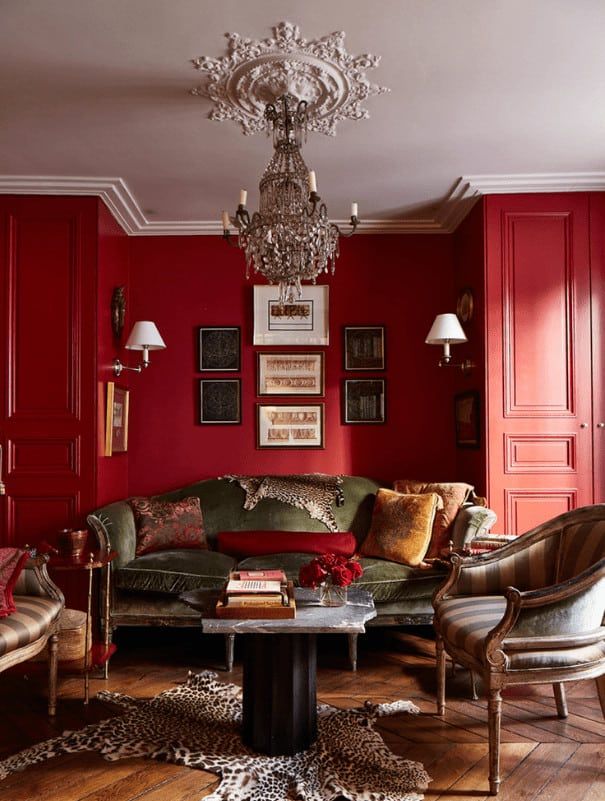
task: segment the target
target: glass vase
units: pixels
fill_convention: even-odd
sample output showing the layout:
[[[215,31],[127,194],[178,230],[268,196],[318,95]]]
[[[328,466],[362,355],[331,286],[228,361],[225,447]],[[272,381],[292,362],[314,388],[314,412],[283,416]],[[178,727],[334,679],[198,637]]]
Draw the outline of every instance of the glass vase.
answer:
[[[319,599],[320,605],[328,607],[335,607],[342,606],[347,604],[347,586],[338,586],[333,583],[332,578],[328,576],[325,581],[319,585]]]

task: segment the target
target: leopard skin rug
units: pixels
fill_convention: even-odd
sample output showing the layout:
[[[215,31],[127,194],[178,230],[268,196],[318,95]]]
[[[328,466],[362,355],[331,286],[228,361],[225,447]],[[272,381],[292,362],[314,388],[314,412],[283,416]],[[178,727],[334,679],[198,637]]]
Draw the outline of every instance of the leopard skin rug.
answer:
[[[373,727],[377,717],[405,712],[418,713],[414,705],[404,700],[375,706],[368,702],[363,708],[342,710],[326,705],[318,705],[318,739],[310,749],[292,756],[269,757],[256,754],[242,743],[239,731],[242,710],[241,691],[238,686],[218,682],[216,673],[205,671],[195,675],[190,673],[186,682],[149,700],[139,700],[115,693],[103,692],[96,697],[124,708],[123,714],[43,742],[0,762],[0,779],[57,755],[96,750],[108,761],[140,756],[216,773],[222,779],[218,787],[205,801],[335,801],[342,798],[348,801],[419,801],[430,780],[420,763],[408,761],[393,754]]]
[[[339,507],[344,505],[343,476],[333,475],[315,473],[311,474],[260,476],[226,475],[222,478],[239,484],[246,494],[243,509],[250,511],[264,498],[275,499],[297,508],[306,510],[311,518],[320,520],[332,532],[337,532],[339,528],[332,509],[334,503]]]

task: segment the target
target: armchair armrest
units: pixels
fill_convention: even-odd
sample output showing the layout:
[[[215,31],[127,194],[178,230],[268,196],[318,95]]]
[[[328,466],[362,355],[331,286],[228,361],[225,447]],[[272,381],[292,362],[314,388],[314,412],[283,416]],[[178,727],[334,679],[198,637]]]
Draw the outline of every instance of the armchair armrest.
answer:
[[[488,662],[501,666],[505,650],[527,650],[571,648],[605,640],[605,630],[602,626],[605,609],[605,558],[574,578],[542,589],[522,592],[513,587],[508,587],[504,592],[507,602],[506,610],[500,622],[487,636],[486,651]]]
[[[64,605],[65,601],[63,594],[59,587],[50,579],[47,569],[47,565],[49,558],[47,555],[38,555],[28,559],[17,581],[13,590],[13,594],[43,597],[50,597]]]

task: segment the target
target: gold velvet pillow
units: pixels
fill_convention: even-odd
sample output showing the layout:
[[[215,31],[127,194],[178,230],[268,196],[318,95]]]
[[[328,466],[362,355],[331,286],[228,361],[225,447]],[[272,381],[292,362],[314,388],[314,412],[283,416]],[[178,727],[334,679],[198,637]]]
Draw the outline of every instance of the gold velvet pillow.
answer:
[[[380,558],[415,567],[422,562],[429,546],[435,513],[441,502],[439,495],[435,493],[417,494],[403,494],[385,489],[379,489],[377,493],[369,532],[360,549],[361,555]]]
[[[462,482],[435,482],[431,483],[409,480],[398,480],[394,482],[394,490],[401,493],[412,494],[437,493],[443,501],[442,508],[438,509],[435,516],[431,540],[427,554],[427,558],[434,558],[439,556],[442,549],[447,548],[450,538],[451,527],[460,508],[473,490],[473,486]]]

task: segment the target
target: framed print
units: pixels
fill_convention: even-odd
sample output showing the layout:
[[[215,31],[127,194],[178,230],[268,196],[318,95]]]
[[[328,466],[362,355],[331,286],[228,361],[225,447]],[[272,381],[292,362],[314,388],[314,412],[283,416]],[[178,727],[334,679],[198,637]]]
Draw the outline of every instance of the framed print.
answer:
[[[258,383],[257,392],[258,396],[269,395],[311,395],[324,396],[324,355],[322,351],[316,353],[258,353]]]
[[[347,424],[369,423],[374,424],[384,423],[386,419],[385,412],[385,379],[345,379],[344,383],[343,412],[343,422]]]
[[[344,369],[348,371],[376,371],[385,369],[385,326],[345,326],[344,331]]]
[[[105,455],[110,456],[114,453],[127,452],[128,442],[129,390],[119,386],[112,382],[107,382],[106,421]]]
[[[200,379],[200,424],[241,424],[241,379]]]
[[[479,393],[474,391],[457,394],[454,399],[456,446],[462,448],[480,448],[480,441],[479,402]]]
[[[213,371],[236,372],[240,371],[240,345],[241,335],[239,326],[224,327],[212,326],[207,326],[199,328],[199,371]]]
[[[257,404],[257,448],[313,448],[320,449],[324,448],[324,403],[312,405],[273,405]]]
[[[329,291],[328,286],[304,286],[301,298],[293,303],[279,304],[279,287],[271,285],[254,285],[254,329],[253,344],[269,346],[274,345],[329,345],[329,319],[328,315]]]

